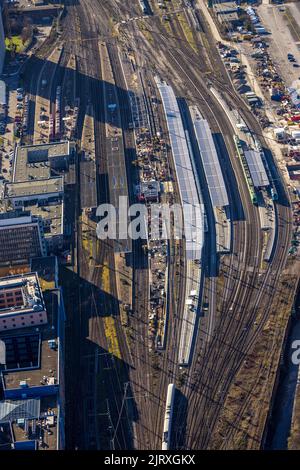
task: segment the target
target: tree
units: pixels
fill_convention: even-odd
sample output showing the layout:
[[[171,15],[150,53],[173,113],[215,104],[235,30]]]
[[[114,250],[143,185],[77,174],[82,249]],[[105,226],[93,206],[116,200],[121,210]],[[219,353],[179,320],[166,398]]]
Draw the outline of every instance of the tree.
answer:
[[[24,44],[31,39],[33,32],[32,26],[30,25],[26,26],[24,26],[22,30],[21,35],[22,43]]]

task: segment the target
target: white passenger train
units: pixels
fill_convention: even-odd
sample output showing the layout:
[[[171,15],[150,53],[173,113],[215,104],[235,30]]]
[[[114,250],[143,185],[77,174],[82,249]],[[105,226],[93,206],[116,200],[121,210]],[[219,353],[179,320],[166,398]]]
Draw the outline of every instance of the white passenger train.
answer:
[[[162,446],[162,450],[168,450],[170,446],[171,436],[172,421],[175,392],[176,389],[174,384],[169,384],[168,387],[166,403],[166,407],[164,419],[163,431]]]
[[[143,13],[143,14],[147,14],[148,12],[148,10],[146,2],[143,0],[139,0],[140,7]]]

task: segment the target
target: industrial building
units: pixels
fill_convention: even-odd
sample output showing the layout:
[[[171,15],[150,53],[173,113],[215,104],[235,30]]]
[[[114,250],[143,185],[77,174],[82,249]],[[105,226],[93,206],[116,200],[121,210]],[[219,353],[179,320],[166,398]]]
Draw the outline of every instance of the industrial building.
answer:
[[[5,277],[0,279],[0,331],[11,330],[17,328],[22,328],[34,325],[38,325],[47,323],[47,315],[37,275],[34,272],[29,274]]]
[[[195,133],[206,178],[211,200],[213,207],[224,207],[229,205],[228,197],[226,188],[221,168],[219,161],[212,134],[207,121],[197,116],[193,122]]]
[[[247,163],[251,176],[252,181],[255,188],[260,188],[268,186],[270,184],[262,158],[260,150],[249,149],[244,152]]]
[[[47,252],[46,242],[44,236],[43,222],[41,217],[35,216],[28,211],[8,211],[8,212],[0,214],[0,265],[23,264],[28,262],[30,258],[41,256],[46,256]]]

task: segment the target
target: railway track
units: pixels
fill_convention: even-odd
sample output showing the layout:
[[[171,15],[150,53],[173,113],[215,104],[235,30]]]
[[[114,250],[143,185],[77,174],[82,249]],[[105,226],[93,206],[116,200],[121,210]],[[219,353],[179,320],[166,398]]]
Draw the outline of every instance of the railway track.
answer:
[[[109,190],[105,176],[107,169],[104,126],[105,121],[101,80],[101,73],[99,52],[94,43],[94,39],[99,32],[100,25],[96,23],[94,11],[91,3],[87,2],[78,5],[68,2],[66,20],[64,24],[64,33],[63,37],[68,44],[69,52],[75,55],[77,62],[77,81],[78,85],[77,94],[81,98],[79,115],[77,136],[80,139],[84,116],[87,105],[92,101],[95,112],[95,141],[96,153],[98,201],[109,201]],[[81,286],[79,290],[79,304],[81,308],[81,324],[86,326],[90,320],[90,333],[97,344],[101,344],[108,350],[101,312],[104,307],[114,319],[118,336],[118,341],[122,356],[126,361],[126,344],[120,324],[119,311],[115,278],[113,269],[114,263],[113,247],[112,243],[94,241],[97,251],[97,266],[104,266],[105,261],[110,267],[110,294],[109,298],[101,289],[103,269],[91,267],[81,244],[81,237],[80,206],[78,212],[78,229],[79,236],[78,243],[80,276],[88,281],[80,282]],[[106,385],[110,391],[110,412],[112,425],[117,427],[114,437],[109,445],[118,448],[129,448],[131,444],[125,415],[127,408],[123,406],[124,390],[123,385],[128,370],[125,361],[120,362],[111,358],[113,366],[111,373],[107,375],[109,381]],[[79,341],[82,366],[90,368],[93,364],[94,358],[84,358],[86,340],[81,331],[76,333],[80,335]],[[80,403],[84,401],[91,391],[86,384],[83,384],[78,397]],[[81,423],[88,427],[88,416],[80,415],[78,429]],[[99,408],[98,397],[94,396],[95,417]],[[97,439],[97,447],[107,445]],[[96,388],[97,375],[95,373],[93,389]],[[88,447],[89,442],[81,442],[81,446]],[[78,441],[83,441],[78,434]],[[95,426],[99,417],[95,419]]]
[[[207,116],[210,122],[211,122],[213,116],[214,121],[215,121],[213,113],[206,111],[206,118]],[[244,305],[247,306],[251,296],[250,295],[250,289],[247,298],[244,299]],[[251,254],[248,253],[245,258],[245,265],[247,265],[249,260],[251,259]],[[256,220],[256,225],[259,226],[259,222],[256,214],[252,214],[252,220]],[[247,241],[248,246],[251,246],[252,239],[251,241],[248,236]],[[255,278],[258,273],[258,269],[256,267],[255,275],[253,275],[253,279],[256,279]],[[183,57],[181,53],[180,61],[182,64],[184,59]],[[242,243],[243,238],[241,238],[240,246],[236,248],[240,248],[243,242]],[[228,325],[228,329],[232,329],[232,324]],[[245,341],[243,337],[241,337],[240,342],[241,342]],[[244,195],[244,200],[247,200],[247,195]],[[177,66],[179,66],[179,60],[175,60],[177,61]],[[257,231],[257,238],[259,241],[259,235]],[[231,298],[229,298],[228,305],[230,305],[230,302]],[[225,312],[225,315],[228,314],[228,312]],[[196,411],[197,406],[196,408],[192,411]],[[233,292],[234,290],[234,285],[232,290]],[[174,56],[174,54],[172,51],[172,55]],[[255,313],[255,308],[253,310]],[[167,45],[170,47],[170,44]],[[186,73],[183,74],[187,75]],[[251,218],[248,219],[251,220]],[[196,443],[193,444],[196,445]],[[186,71],[186,66],[185,69]],[[229,308],[228,306],[227,309]]]
[[[176,350],[180,336],[183,283],[179,283],[177,294],[171,298],[170,321],[172,328],[168,334],[166,350],[154,358],[149,353],[146,341],[148,316],[147,275],[140,267],[145,265],[145,257],[138,244],[134,244],[132,259],[135,267],[133,296],[134,316],[134,346],[132,350],[133,365],[119,319],[117,303],[100,294],[102,269],[90,270],[89,262],[82,250],[78,224],[79,262],[82,276],[87,277],[94,287],[87,286],[78,292],[81,309],[81,323],[87,320],[93,310],[92,328],[93,338],[105,344],[105,335],[99,312],[104,305],[113,313],[122,355],[128,364],[125,369],[133,391],[132,406],[137,406],[139,417],[135,425],[123,405],[124,380],[116,367],[109,378],[112,395],[113,422],[117,427],[115,442],[118,448],[130,448],[132,443],[129,429],[133,426],[137,448],[160,448],[166,386],[171,382],[177,383],[182,394],[179,400],[179,410],[174,417],[174,447],[205,448],[210,446],[226,395],[242,363],[256,343],[270,314],[275,293],[286,258],[291,229],[285,230],[286,222],[279,228],[274,257],[266,272],[260,274],[260,259],[262,255],[262,244],[258,211],[252,204],[243,183],[243,176],[239,160],[232,158],[230,164],[237,177],[243,210],[239,201],[233,200],[236,211],[246,219],[234,222],[233,255],[220,259],[220,269],[224,274],[224,297],[218,306],[218,314],[212,338],[200,348],[200,337],[206,333],[201,330],[201,322],[192,363],[186,374],[184,384],[179,384],[182,373],[178,368]],[[188,45],[183,30],[176,18],[171,22],[172,38],[168,37],[165,29],[158,18],[150,18],[153,44],[142,39],[137,25],[133,22],[125,28],[136,36],[131,41],[134,47],[142,43],[140,66],[152,65],[153,69],[172,82],[177,91],[186,94],[190,101],[199,105],[214,131],[223,134],[230,155],[235,155],[231,128],[223,111],[207,89],[207,80],[211,81],[217,89],[225,89],[232,104],[240,109],[244,119],[261,138],[261,130],[255,118],[230,87],[229,78],[220,59],[212,51],[204,52],[202,42],[194,35],[200,53],[196,54]],[[85,108],[90,101],[97,104],[95,126],[99,200],[109,200],[109,189],[104,175],[108,172],[105,144],[103,101],[99,85],[101,74],[99,55],[95,46],[95,37],[110,35],[109,12],[116,21],[136,13],[136,6],[128,7],[121,2],[97,2],[85,0],[80,6],[67,2],[67,18],[63,38],[69,45],[69,53],[75,54],[78,65],[78,93],[82,98],[78,135],[79,139]],[[125,91],[125,85],[116,50],[116,41],[110,38],[109,52],[117,86],[123,126],[127,128],[129,104]],[[110,266],[114,265],[112,244],[101,244],[97,260],[101,266],[106,261]],[[184,279],[185,268],[177,260],[184,260],[184,247],[180,244],[171,264],[171,273],[180,272],[180,279]],[[142,77],[143,90],[152,132],[157,132],[157,125],[149,98],[149,91]],[[290,212],[288,207],[276,205],[276,220],[290,222]],[[134,142],[132,132],[126,130],[124,140],[127,155],[131,155]],[[116,283],[113,275],[110,280],[111,297],[117,297]],[[260,310],[265,310],[257,329],[251,328]],[[241,417],[251,398],[250,393],[238,411]],[[221,78],[212,78],[211,64],[216,65]],[[80,423],[87,418],[82,410],[77,420],[78,440]],[[187,432],[182,425],[188,401]],[[223,446],[227,446],[234,433],[232,428]],[[166,128],[161,111],[160,120],[165,136]],[[75,399],[81,399],[87,392],[82,389]],[[96,361],[94,356],[89,363],[91,368],[95,367]],[[80,354],[84,351],[84,342],[81,337]],[[204,23],[201,30],[205,34],[209,34]],[[130,196],[133,201],[131,180]],[[98,449],[101,444],[98,439],[96,445]],[[146,65],[145,58],[152,58]]]

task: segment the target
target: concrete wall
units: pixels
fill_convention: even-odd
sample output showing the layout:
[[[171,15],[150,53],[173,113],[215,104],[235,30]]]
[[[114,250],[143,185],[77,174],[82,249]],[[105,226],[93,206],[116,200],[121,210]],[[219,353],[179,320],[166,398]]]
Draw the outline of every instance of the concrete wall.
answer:
[[[4,314],[0,315],[0,332],[19,328],[32,327],[30,326],[45,324],[47,323],[47,315],[45,310],[40,311],[33,311],[25,313],[20,314],[18,311],[18,314],[14,315],[12,313],[8,314]]]
[[[59,385],[46,385],[44,386],[38,386],[22,388],[8,389],[4,389],[4,399],[19,399],[40,398],[38,397],[57,395],[59,389]]]

